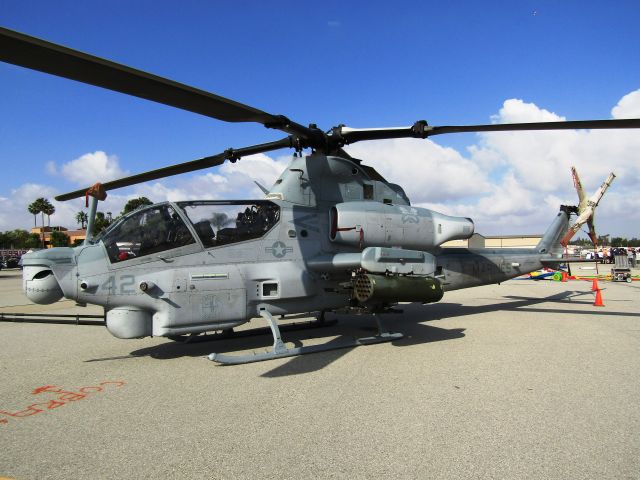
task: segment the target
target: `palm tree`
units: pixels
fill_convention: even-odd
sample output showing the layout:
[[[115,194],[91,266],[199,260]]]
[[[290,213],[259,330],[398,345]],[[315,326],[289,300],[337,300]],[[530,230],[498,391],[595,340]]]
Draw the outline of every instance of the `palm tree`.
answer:
[[[47,204],[51,205],[45,198],[41,197],[35,200],[29,207],[33,206],[33,210],[42,215],[42,227],[41,231],[42,247],[45,248],[44,222],[44,213],[48,208]]]
[[[86,224],[88,220],[88,216],[86,212],[82,211],[81,211],[76,214],[75,218],[77,223],[81,224],[81,228],[84,229],[86,228]]]
[[[55,207],[50,203],[48,199],[44,199],[45,201],[45,208],[43,209],[43,213],[47,215],[48,219],[48,227],[50,227],[50,216],[54,214],[55,212]]]
[[[28,212],[34,215],[34,227],[37,227],[37,214],[40,213],[40,212],[37,205],[35,201],[28,205]]]

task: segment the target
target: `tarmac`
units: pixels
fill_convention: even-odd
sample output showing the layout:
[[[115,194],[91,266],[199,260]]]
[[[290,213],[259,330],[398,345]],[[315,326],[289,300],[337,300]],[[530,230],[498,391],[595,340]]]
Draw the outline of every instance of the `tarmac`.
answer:
[[[388,329],[406,334],[399,341],[237,366],[218,366],[205,358],[209,353],[265,349],[272,342],[269,336],[180,345],[163,338],[118,340],[100,326],[55,325],[0,322],[0,477],[19,479],[193,478],[198,479],[277,478],[361,478],[640,479],[640,283],[599,282],[604,306],[595,307],[591,281],[513,280],[502,284],[450,292],[437,305],[403,305],[404,313],[382,317]],[[101,313],[96,307],[82,308],[67,300],[48,306],[33,306],[21,293],[19,270],[0,271],[0,312]],[[335,326],[286,334],[284,339],[299,344],[339,341],[341,337],[371,335],[372,318],[342,315]],[[262,320],[252,320],[250,327],[264,326]]]

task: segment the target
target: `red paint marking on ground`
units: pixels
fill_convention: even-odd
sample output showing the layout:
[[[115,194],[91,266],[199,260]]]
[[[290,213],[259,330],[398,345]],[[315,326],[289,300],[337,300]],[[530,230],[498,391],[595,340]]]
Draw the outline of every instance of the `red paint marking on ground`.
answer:
[[[6,410],[0,410],[0,415],[11,418],[18,419],[42,413],[48,410],[52,410],[76,401],[82,400],[95,393],[103,392],[107,389],[119,388],[127,383],[123,381],[104,381],[95,386],[90,386],[80,387],[77,392],[70,390],[65,390],[54,385],[49,385],[38,387],[31,392],[32,395],[39,395],[48,393],[57,395],[55,399],[49,399],[43,402],[35,403],[28,406],[24,409],[15,412],[11,412]],[[0,424],[8,424],[8,419],[0,416]]]

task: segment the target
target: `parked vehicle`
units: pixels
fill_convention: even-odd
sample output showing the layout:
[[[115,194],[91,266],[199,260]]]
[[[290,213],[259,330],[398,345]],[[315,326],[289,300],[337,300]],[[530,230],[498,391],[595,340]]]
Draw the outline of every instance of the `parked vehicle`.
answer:
[[[622,281],[631,282],[632,280],[628,257],[626,252],[622,254],[618,254],[614,255],[615,264],[611,271],[612,277],[614,281]]]

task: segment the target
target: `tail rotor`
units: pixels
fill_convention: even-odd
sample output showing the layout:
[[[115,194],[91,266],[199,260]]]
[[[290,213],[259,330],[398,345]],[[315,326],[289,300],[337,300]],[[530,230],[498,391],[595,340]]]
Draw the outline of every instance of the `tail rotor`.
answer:
[[[574,184],[579,198],[578,213],[578,217],[574,224],[569,228],[560,242],[565,248],[571,239],[580,229],[586,223],[589,230],[589,236],[595,246],[597,242],[597,238],[594,221],[595,210],[604,194],[616,176],[612,171],[596,192],[591,197],[587,197],[580,181],[576,168],[572,167],[572,173]]]

